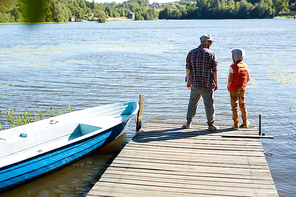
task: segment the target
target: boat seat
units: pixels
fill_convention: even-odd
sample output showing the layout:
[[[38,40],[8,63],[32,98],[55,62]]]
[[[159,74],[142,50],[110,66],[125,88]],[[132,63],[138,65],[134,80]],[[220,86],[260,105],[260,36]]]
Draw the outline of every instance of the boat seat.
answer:
[[[79,124],[69,137],[68,140],[69,141],[75,139],[84,135],[86,135],[95,131],[97,131],[103,128],[101,127],[100,127],[89,125],[83,124]]]

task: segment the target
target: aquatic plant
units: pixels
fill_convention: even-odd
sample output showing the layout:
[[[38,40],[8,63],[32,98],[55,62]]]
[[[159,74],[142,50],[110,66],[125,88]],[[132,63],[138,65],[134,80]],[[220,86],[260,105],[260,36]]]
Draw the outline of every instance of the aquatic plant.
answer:
[[[41,107],[38,108],[37,111],[24,110],[23,112],[19,113],[15,109],[11,109],[11,108],[5,110],[4,112],[0,111],[0,130],[7,129],[26,124],[33,122],[34,122],[58,115],[63,115],[61,114],[72,112],[71,106],[67,105],[65,110],[55,109],[55,107],[51,106],[49,107],[45,110]]]

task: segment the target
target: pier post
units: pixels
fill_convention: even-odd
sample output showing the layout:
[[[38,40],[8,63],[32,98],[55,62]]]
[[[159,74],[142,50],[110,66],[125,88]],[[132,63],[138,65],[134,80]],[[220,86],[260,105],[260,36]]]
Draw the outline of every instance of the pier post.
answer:
[[[142,116],[143,112],[144,100],[144,94],[140,94],[139,99],[139,109],[137,119],[136,131],[138,132],[141,128],[142,126]]]
[[[261,114],[259,114],[259,136],[261,136]]]

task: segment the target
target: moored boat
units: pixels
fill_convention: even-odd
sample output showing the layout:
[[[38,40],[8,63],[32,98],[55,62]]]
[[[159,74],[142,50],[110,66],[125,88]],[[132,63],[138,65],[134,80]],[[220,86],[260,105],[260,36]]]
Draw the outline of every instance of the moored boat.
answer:
[[[79,159],[89,154],[96,149],[102,147],[115,139],[122,134],[128,123],[131,119],[138,111],[138,102],[131,102],[129,103],[121,103],[101,106],[70,113],[43,120],[14,128],[0,131],[0,192],[59,168]]]

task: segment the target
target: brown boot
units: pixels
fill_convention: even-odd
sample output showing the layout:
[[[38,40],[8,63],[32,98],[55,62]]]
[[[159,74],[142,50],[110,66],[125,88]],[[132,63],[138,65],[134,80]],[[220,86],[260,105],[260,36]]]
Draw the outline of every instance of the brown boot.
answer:
[[[238,130],[239,130],[239,126],[238,123],[234,123],[233,129]]]
[[[247,120],[243,121],[243,124],[244,128],[248,128],[250,124],[251,123]]]

